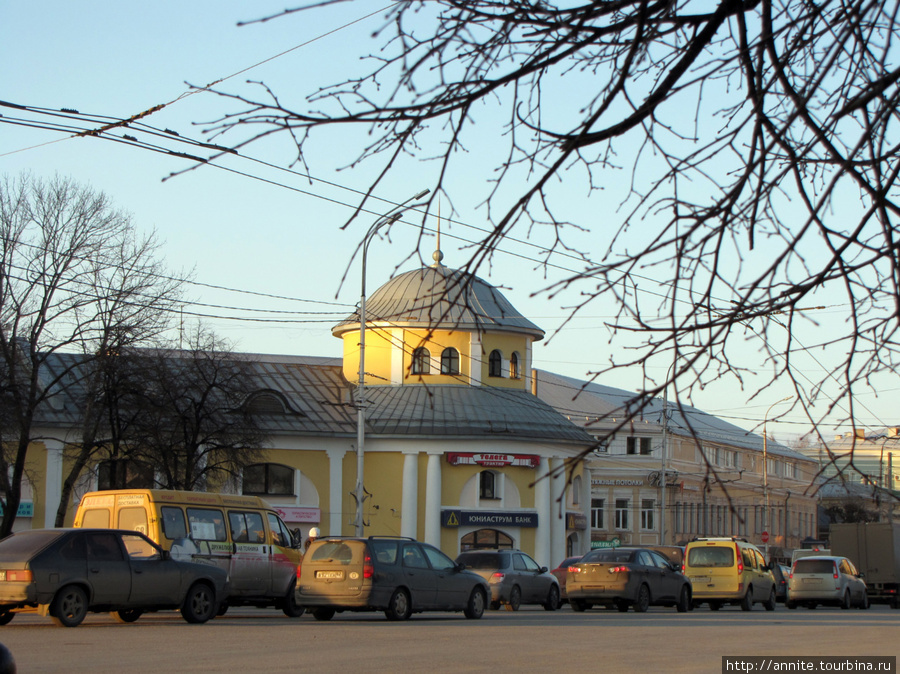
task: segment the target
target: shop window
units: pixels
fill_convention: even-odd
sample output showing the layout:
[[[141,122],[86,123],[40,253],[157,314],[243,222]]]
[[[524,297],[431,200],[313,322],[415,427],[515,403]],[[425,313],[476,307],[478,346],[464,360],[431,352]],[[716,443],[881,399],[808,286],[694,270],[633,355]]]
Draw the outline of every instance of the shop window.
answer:
[[[430,352],[424,346],[414,349],[412,358],[411,371],[412,375],[421,375],[430,374]]]
[[[459,374],[459,352],[454,348],[450,347],[445,349],[444,349],[441,355],[441,374],[448,375],[454,375]]]
[[[629,528],[629,521],[630,499],[615,499],[615,528],[626,530]]]
[[[501,531],[490,529],[483,529],[464,535],[461,540],[461,551],[484,548],[499,548],[510,549],[515,547],[513,539]]]
[[[493,471],[485,470],[480,473],[479,478],[479,497],[482,499],[499,499],[499,481],[498,474]]]
[[[605,499],[591,499],[591,529],[605,529],[604,511]]]
[[[652,499],[641,499],[641,529],[647,531],[654,530],[655,528],[654,516],[655,510],[655,501]]]
[[[489,356],[489,364],[488,373],[490,377],[502,377],[502,356],[500,350],[492,350]]]
[[[510,371],[509,375],[511,379],[516,379],[520,378],[519,357],[517,352],[512,352],[510,359],[510,366],[509,364]]]
[[[246,495],[267,495],[290,496],[294,495],[294,470],[290,467],[278,464],[268,463],[249,466],[244,468],[242,493]]]
[[[649,437],[640,437],[630,436],[626,438],[626,453],[631,454],[650,455],[652,452],[651,443],[652,439]]]

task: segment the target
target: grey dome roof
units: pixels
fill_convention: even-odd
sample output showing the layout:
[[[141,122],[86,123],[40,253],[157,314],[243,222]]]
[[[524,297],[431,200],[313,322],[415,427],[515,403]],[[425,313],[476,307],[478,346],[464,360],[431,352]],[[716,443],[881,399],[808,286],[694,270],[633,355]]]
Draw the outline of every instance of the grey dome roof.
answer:
[[[472,274],[437,264],[432,266],[403,273],[391,279],[366,299],[366,322],[410,328],[476,331],[500,331],[531,335],[537,340],[543,339],[544,331],[520,314],[497,289]],[[359,316],[358,311],[333,328],[333,335],[340,336],[346,332],[359,329]]]

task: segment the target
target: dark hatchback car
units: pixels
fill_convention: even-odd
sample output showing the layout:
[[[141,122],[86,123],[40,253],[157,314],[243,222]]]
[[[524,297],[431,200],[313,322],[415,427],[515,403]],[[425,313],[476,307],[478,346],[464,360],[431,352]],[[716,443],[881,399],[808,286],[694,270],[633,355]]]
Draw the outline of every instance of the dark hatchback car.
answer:
[[[462,611],[468,619],[482,618],[490,593],[487,583],[478,575],[466,570],[434,546],[408,538],[371,536],[367,538],[337,537],[318,539],[311,543],[301,564],[297,589],[297,604],[306,608],[318,620],[329,620],[339,611],[383,611],[389,620],[406,620],[414,613],[430,610],[443,611]]]
[[[640,548],[594,549],[567,570],[567,592],[570,605],[577,611],[583,611],[596,605],[615,605],[619,611],[626,612],[631,605],[636,612],[645,612],[651,605],[674,606],[680,613],[690,610],[692,602],[692,587],[689,579],[682,574],[679,567],[655,550]]]
[[[539,566],[530,556],[518,550],[496,549],[483,549],[463,552],[456,558],[456,562],[462,564],[481,576],[489,583],[491,590],[491,609],[497,609],[504,604],[508,610],[517,611],[521,604],[540,604],[547,610],[554,610],[560,607],[560,591],[558,579],[544,567]]]
[[[216,615],[219,604],[226,596],[228,580],[226,571],[210,565],[173,560],[169,554],[140,533],[132,530],[80,529],[50,529],[23,531],[0,541],[0,625],[9,623],[17,612],[34,612],[49,616],[59,625],[73,627],[80,624],[88,612],[111,612],[119,622],[134,622],[145,612],[167,609],[180,609],[183,618],[190,623],[203,623]]]

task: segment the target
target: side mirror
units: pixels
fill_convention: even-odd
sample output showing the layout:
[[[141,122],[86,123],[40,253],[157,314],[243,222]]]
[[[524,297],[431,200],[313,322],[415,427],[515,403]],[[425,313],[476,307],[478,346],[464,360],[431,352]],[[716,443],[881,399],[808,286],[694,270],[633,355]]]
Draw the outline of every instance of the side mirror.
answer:
[[[548,568],[545,566],[541,566],[540,569],[539,573],[543,574],[548,572]]]
[[[455,568],[457,572],[462,571],[466,568],[465,564],[461,562],[457,562]]]
[[[160,550],[162,560],[167,560],[171,559],[171,555],[170,551],[163,549]]]

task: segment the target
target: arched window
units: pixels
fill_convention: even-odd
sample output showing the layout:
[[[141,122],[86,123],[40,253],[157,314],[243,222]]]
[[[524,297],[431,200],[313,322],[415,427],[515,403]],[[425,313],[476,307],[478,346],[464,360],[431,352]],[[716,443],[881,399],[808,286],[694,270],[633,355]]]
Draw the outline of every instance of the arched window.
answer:
[[[581,476],[575,476],[572,481],[571,496],[572,494],[572,505],[576,506],[580,505],[581,501],[582,484],[582,480]]]
[[[499,498],[498,481],[497,475],[494,471],[486,470],[480,473],[479,480],[479,497],[482,499],[495,499]]]
[[[459,352],[454,348],[451,347],[444,349],[441,355],[441,374],[450,374],[452,375],[459,374]]]
[[[519,356],[517,352],[513,352],[510,357],[509,373],[510,379],[517,379],[520,377],[519,364]]]
[[[512,538],[500,531],[491,529],[482,529],[470,533],[463,536],[460,542],[462,551],[483,548],[514,548],[515,544]]]
[[[287,466],[271,463],[250,465],[244,468],[242,493],[246,495],[272,495],[289,496],[294,495],[294,470]]]
[[[425,347],[420,347],[415,349],[412,356],[411,373],[414,375],[419,375],[430,374],[430,352]]]
[[[490,377],[498,377],[502,376],[502,356],[500,350],[492,350],[489,356],[489,371],[488,373]]]

